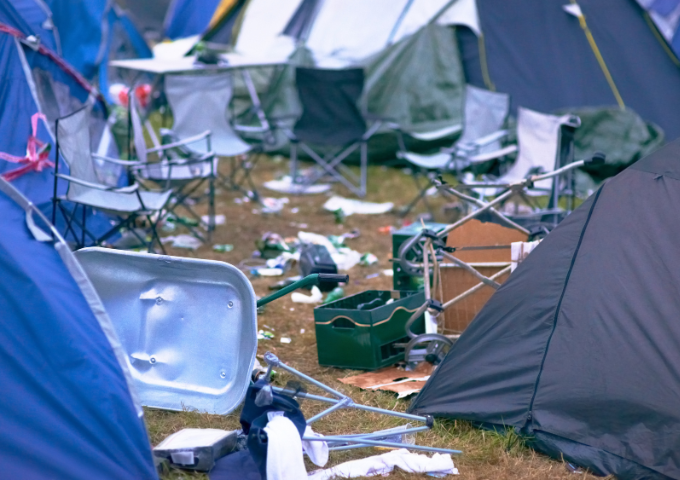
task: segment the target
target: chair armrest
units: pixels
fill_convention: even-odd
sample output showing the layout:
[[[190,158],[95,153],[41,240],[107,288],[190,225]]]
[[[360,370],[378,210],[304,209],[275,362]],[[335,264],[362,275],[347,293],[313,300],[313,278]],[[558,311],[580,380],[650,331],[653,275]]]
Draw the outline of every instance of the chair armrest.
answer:
[[[518,149],[517,145],[511,145],[500,149],[493,152],[486,153],[473,156],[469,158],[470,162],[475,163],[481,163],[508,155],[517,151]]]
[[[147,152],[150,153],[162,152],[162,151],[182,146],[199,141],[205,139],[211,135],[210,129],[206,131],[192,137],[186,138],[179,141],[147,149]]]
[[[139,184],[136,183],[132,185],[125,187],[118,187],[108,186],[96,183],[88,182],[68,175],[60,174],[54,175],[59,178],[63,179],[69,182],[73,183],[89,188],[97,189],[102,191],[106,191],[118,193],[132,193],[136,192],[139,188]]]
[[[97,154],[92,154],[92,157],[103,160],[110,163],[127,166],[133,166],[142,165],[145,163],[140,161],[128,160],[118,159]]]
[[[467,142],[461,142],[457,144],[449,149],[452,152],[458,151],[467,152],[473,152],[508,135],[509,131],[507,130],[499,130],[490,134],[473,141]]]

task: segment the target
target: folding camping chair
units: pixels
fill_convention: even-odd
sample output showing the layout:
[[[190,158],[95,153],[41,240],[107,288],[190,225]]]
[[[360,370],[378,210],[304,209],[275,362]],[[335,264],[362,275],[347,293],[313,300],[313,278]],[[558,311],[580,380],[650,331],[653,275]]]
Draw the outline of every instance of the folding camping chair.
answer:
[[[133,134],[132,138],[138,162],[130,167],[139,179],[148,180],[168,190],[172,190],[172,196],[163,218],[176,214],[177,208],[181,207],[193,217],[198,225],[202,225],[208,231],[208,239],[215,227],[215,215],[214,182],[218,173],[218,159],[211,149],[211,132],[208,130],[188,138],[179,139],[172,131],[161,129],[161,133],[167,141],[162,144],[148,119],[142,120],[135,96],[130,99],[130,120]],[[204,222],[193,207],[194,203],[208,197],[208,221]],[[187,224],[186,226],[194,236],[204,241],[206,240],[199,229]],[[188,145],[205,144],[205,152],[200,152],[188,147]],[[154,147],[148,148],[144,134],[145,127]],[[203,194],[200,190],[208,182],[207,194]],[[156,156],[155,161],[151,161],[151,156]]]
[[[467,85],[465,104],[465,123],[461,138],[450,147],[442,149],[439,153],[425,155],[406,151],[403,131],[399,132],[400,151],[398,157],[406,160],[416,169],[413,178],[419,193],[401,212],[402,217],[407,215],[421,199],[431,215],[435,216],[426,198],[430,181],[421,187],[420,177],[428,176],[432,178],[447,172],[454,173],[460,176],[461,172],[475,164],[479,164],[513,153],[518,148],[513,145],[502,148],[500,140],[509,133],[502,129],[507,117],[509,108],[509,95],[502,93],[494,92]],[[450,128],[427,134],[408,134],[414,138],[432,140],[450,135]]]
[[[226,188],[248,193],[244,186],[246,182],[255,201],[259,196],[251,175],[257,159],[256,155],[260,151],[242,140],[231,125],[229,107],[233,93],[233,81],[230,73],[203,75],[166,75],[165,80],[165,93],[173,113],[174,120],[173,131],[179,138],[189,138],[207,130],[212,133],[211,149],[219,156],[230,157],[231,167],[228,177],[222,181]],[[205,152],[200,145],[190,147],[200,152]]]
[[[118,188],[102,184],[97,176],[90,147],[90,138],[88,121],[90,116],[89,107],[85,107],[56,121],[56,154],[53,208],[53,223],[58,207],[66,220],[65,237],[70,230],[77,239],[73,225],[78,226],[82,231],[78,249],[86,244],[86,235],[97,245],[101,245],[115,234],[126,228],[151,252],[154,242],[158,242],[162,251],[164,250],[157,233],[156,225],[172,193],[170,190],[158,192],[142,191],[137,183],[126,187]],[[86,206],[111,214],[118,219],[116,224],[107,232],[98,237],[87,231],[85,219]],[[151,237],[149,241],[137,232],[136,221],[141,217],[148,221]],[[65,196],[57,196],[57,184],[60,179],[68,182],[68,189]],[[59,173],[60,155],[71,169],[69,175]],[[106,157],[98,157],[102,160],[127,166],[135,163]],[[62,201],[67,201],[75,204],[70,212]],[[78,219],[75,213],[79,205],[82,209],[82,219]]]
[[[573,161],[573,144],[574,132],[580,125],[580,119],[573,115],[557,116],[538,112],[524,108],[519,108],[517,126],[518,155],[516,160],[504,174],[497,178],[485,177],[482,182],[463,182],[458,185],[458,190],[471,192],[483,201],[487,197],[493,197],[504,189],[533,175],[549,173]],[[564,173],[569,177],[551,176],[514,191],[513,200],[521,199],[533,209],[532,213],[523,217],[515,215],[508,218],[516,218],[526,225],[531,223],[551,221],[553,227],[565,216],[566,212],[559,210],[559,197],[567,193],[571,198],[567,211],[574,207],[573,171],[570,169]],[[549,197],[547,207],[540,207],[531,197],[545,196]],[[519,204],[515,203],[516,211]]]
[[[359,108],[358,103],[364,87],[364,70],[359,68],[336,70],[296,67],[296,85],[303,112],[291,131],[285,130],[291,142],[291,179],[302,188],[312,185],[327,175],[345,185],[349,190],[362,197],[366,194],[368,154],[367,142],[383,123],[376,119],[369,127]],[[306,178],[298,178],[297,166],[299,149],[303,151],[317,163],[320,169]],[[342,162],[358,148],[360,151],[360,176],[358,177]],[[324,154],[317,153],[310,145],[323,149]]]
[[[406,361],[410,363],[426,360],[435,363],[441,361],[453,342],[451,338],[437,333],[418,335],[410,331],[410,326],[426,312],[435,317],[485,286],[497,289],[501,286],[496,280],[512,271],[513,267],[512,263],[490,276],[483,275],[472,265],[452,255],[456,250],[466,250],[508,248],[508,246],[478,246],[448,247],[444,239],[454,230],[474,219],[480,219],[487,215],[492,215],[497,223],[514,229],[527,236],[530,241],[536,238],[528,229],[514,221],[510,216],[499,212],[496,208],[513,196],[547,180],[554,180],[575,169],[584,166],[594,166],[604,164],[605,154],[597,153],[590,158],[570,163],[547,173],[531,174],[510,184],[493,186],[501,190],[493,200],[487,202],[458,191],[460,185],[455,188],[440,179],[435,179],[434,184],[442,192],[474,204],[477,209],[456,222],[436,232],[425,228],[401,245],[399,252],[400,269],[406,274],[423,277],[425,300],[424,304],[414,312],[406,325],[406,332],[411,341],[404,345]],[[434,299],[433,291],[441,280],[439,276],[439,265],[444,261],[448,261],[471,274],[481,282],[443,303]]]

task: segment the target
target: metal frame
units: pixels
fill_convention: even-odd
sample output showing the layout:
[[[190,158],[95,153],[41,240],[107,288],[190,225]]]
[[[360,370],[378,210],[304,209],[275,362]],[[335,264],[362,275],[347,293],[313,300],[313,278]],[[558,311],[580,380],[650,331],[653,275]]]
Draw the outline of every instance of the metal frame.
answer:
[[[426,423],[425,426],[411,428],[407,426],[402,430],[385,431],[366,434],[314,437],[303,436],[302,441],[320,441],[327,442],[331,450],[343,450],[355,448],[378,446],[394,448],[404,448],[423,451],[457,455],[463,452],[459,450],[446,449],[387,441],[385,438],[392,437],[396,434],[411,434],[431,429],[434,423],[433,417],[427,416],[421,416],[357,404],[349,397],[302,373],[280,361],[276,355],[268,352],[263,357],[268,366],[265,376],[266,381],[270,382],[273,368],[279,368],[321,389],[336,398],[328,397],[301,392],[297,392],[277,387],[271,387],[274,392],[280,393],[332,404],[330,407],[307,420],[307,426],[332,413],[343,408],[351,408],[398,417],[407,420]]]
[[[57,209],[63,214],[66,225],[66,229],[63,235],[65,239],[70,231],[74,239],[77,249],[85,246],[86,236],[90,238],[95,245],[100,245],[116,233],[127,227],[147,249],[150,253],[154,252],[153,244],[157,242],[164,255],[166,252],[159,237],[156,227],[161,217],[160,213],[155,221],[151,218],[155,211],[146,208],[139,190],[139,184],[136,183],[130,186],[120,188],[91,184],[70,176],[59,173],[60,151],[58,128],[60,118],[55,121],[55,141],[56,147],[52,206],[52,224],[55,225]],[[135,194],[142,209],[136,212],[126,212],[125,216],[116,214],[118,223],[101,236],[97,237],[87,230],[86,222],[88,205],[77,202],[71,199],[65,200],[74,204],[73,209],[69,212],[63,204],[63,200],[58,195],[58,179],[105,191],[127,194]],[[136,220],[142,216],[148,221],[151,232],[151,240],[147,242],[136,232],[135,225]],[[80,221],[76,219],[76,211],[79,204],[82,210]],[[79,240],[74,229],[73,223],[81,229],[81,237]]]
[[[604,163],[604,154],[595,154],[592,158],[571,163],[546,174],[534,175],[512,184],[469,184],[465,187],[482,186],[486,188],[497,188],[502,191],[493,200],[486,202],[463,193],[439,179],[434,181],[435,187],[479,208],[463,218],[436,233],[426,229],[404,242],[399,253],[399,260],[402,270],[412,275],[422,275],[424,282],[425,303],[411,316],[406,325],[406,332],[412,340],[405,346],[407,355],[424,338],[411,332],[409,327],[426,311],[436,318],[444,311],[485,286],[497,289],[501,286],[494,280],[511,271],[511,265],[489,277],[482,275],[471,265],[451,255],[456,249],[445,245],[444,240],[450,232],[486,212],[491,213],[507,226],[529,235],[529,231],[494,208],[513,196],[521,193],[527,188],[531,188],[535,182],[552,178],[555,185],[559,177],[585,165],[599,164]],[[430,282],[432,265],[435,280],[439,278],[439,262],[445,259],[473,274],[481,282],[466,291],[444,303],[433,300]],[[434,351],[428,353],[439,355],[442,349],[451,339],[443,335],[427,333],[429,341],[434,342]],[[408,260],[408,255],[414,252],[418,261]],[[464,247],[460,249],[489,248],[491,247]],[[492,248],[508,248],[505,246]]]

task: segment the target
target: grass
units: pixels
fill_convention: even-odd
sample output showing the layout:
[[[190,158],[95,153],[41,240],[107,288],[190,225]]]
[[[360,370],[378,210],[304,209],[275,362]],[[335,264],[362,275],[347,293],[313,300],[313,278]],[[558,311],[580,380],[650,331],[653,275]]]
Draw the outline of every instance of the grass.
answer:
[[[379,259],[379,264],[368,267],[357,266],[350,271],[350,282],[345,289],[347,295],[370,289],[391,289],[392,279],[383,275],[373,278],[365,277],[391,267],[391,236],[378,231],[383,226],[401,226],[401,220],[394,214],[370,216],[354,215],[346,218],[344,224],[337,225],[332,214],[321,209],[326,196],[290,196],[290,202],[279,215],[264,216],[251,211],[258,206],[251,203],[237,204],[233,200],[240,195],[230,191],[220,191],[217,200],[217,213],[226,215],[227,224],[216,228],[212,244],[234,244],[233,251],[226,253],[213,252],[212,245],[205,245],[196,251],[169,249],[168,254],[218,260],[237,265],[243,260],[250,258],[255,248],[254,242],[266,232],[276,232],[285,237],[294,236],[301,230],[327,235],[358,229],[361,233],[360,237],[347,241],[350,247],[362,253],[372,251]],[[573,478],[563,462],[552,460],[531,450],[512,432],[497,432],[480,430],[463,421],[439,420],[431,431],[418,434],[417,443],[424,445],[458,449],[465,453],[453,459],[462,479],[550,479]],[[258,324],[273,327],[276,339],[259,342],[258,357],[270,351],[295,368],[330,386],[351,396],[355,402],[398,411],[405,411],[410,400],[397,400],[396,395],[385,392],[369,392],[339,383],[338,378],[354,375],[360,372],[323,367],[318,364],[313,319],[313,306],[292,303],[288,296],[268,305],[263,313],[258,316]],[[146,409],[146,421],[151,441],[155,445],[172,433],[186,427],[233,429],[239,428],[238,411],[225,416],[190,411],[176,412]],[[398,206],[405,206],[418,192],[408,172],[393,168],[371,166],[369,174],[369,190],[366,200],[379,202],[392,201]],[[342,434],[368,432],[404,423],[393,417],[353,410],[341,410],[315,423],[315,430],[324,434]],[[264,157],[258,163],[254,177],[257,185],[287,171],[287,162]],[[329,466],[381,452],[376,450],[361,449],[331,454]],[[250,278],[256,293],[261,296],[269,294],[268,286],[279,279]],[[454,219],[440,212],[446,202],[441,198],[430,198],[437,211],[437,220],[446,223]],[[167,479],[208,478],[201,474],[173,471],[163,476]],[[321,410],[321,405],[309,401],[302,405],[307,417]],[[401,479],[423,479],[432,477],[395,472],[388,478]],[[275,379],[282,386],[290,378],[283,373]],[[341,186],[333,186],[336,194],[350,196]],[[291,337],[292,342],[284,345],[278,341],[281,336]],[[416,214],[424,212],[422,203],[410,217],[413,222]],[[262,196],[283,196],[261,189]],[[586,472],[579,479],[595,478]],[[318,468],[308,463],[308,470]],[[291,208],[299,209],[298,213],[292,213]]]

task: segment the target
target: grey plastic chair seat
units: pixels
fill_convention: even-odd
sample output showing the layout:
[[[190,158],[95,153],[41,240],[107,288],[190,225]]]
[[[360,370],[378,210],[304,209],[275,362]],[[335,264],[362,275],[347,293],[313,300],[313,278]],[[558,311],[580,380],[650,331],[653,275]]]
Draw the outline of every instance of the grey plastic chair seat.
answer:
[[[224,415],[234,410],[242,401],[249,383],[257,346],[256,298],[250,282],[240,270],[223,262],[127,252],[98,248],[86,248],[75,253],[103,302],[125,351],[137,392],[144,406],[173,410],[195,409],[199,411]]]
[[[143,210],[138,198],[136,192],[128,193],[111,192],[92,189],[88,189],[68,196],[69,200],[103,210],[114,212],[135,212]],[[154,211],[161,210],[167,202],[172,192],[170,191],[159,192],[147,191],[139,191],[145,209]]]

